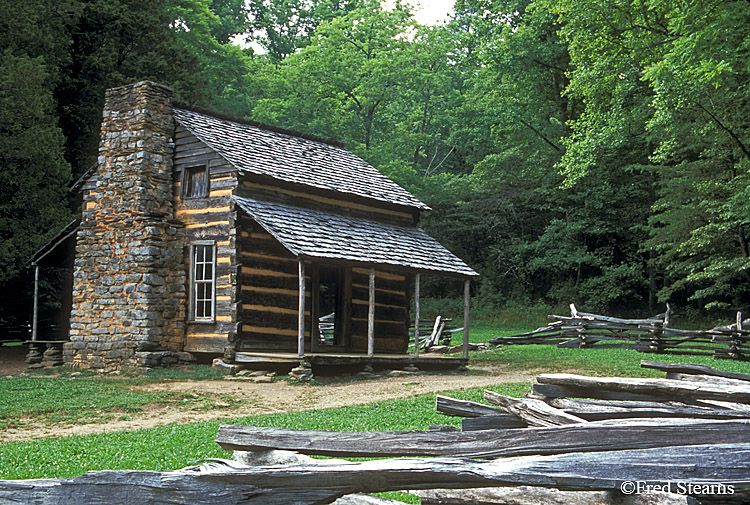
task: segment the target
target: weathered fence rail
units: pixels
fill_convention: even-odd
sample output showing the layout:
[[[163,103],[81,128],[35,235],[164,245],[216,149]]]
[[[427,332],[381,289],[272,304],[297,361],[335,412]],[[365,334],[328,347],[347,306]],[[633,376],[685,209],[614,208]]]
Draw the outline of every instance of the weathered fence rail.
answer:
[[[750,319],[742,321],[742,315],[738,312],[736,323],[723,327],[718,327],[708,330],[686,330],[669,327],[669,318],[671,311],[668,305],[667,312],[645,319],[623,319],[588,313],[580,312],[571,303],[571,316],[550,315],[548,317],[552,322],[531,332],[491,339],[490,343],[494,345],[533,344],[548,344],[566,348],[622,348],[633,349],[646,353],[688,355],[709,355],[719,359],[750,360],[750,329],[744,329],[743,325],[750,325]]]
[[[137,471],[95,471],[74,479],[48,479],[33,481],[0,481],[0,504],[32,503],[42,505],[111,505],[124,503],[186,505],[307,505],[331,503],[340,497],[358,492],[445,488],[472,488],[525,485],[580,491],[611,490],[624,481],[657,484],[663,482],[716,483],[731,487],[734,503],[740,503],[748,497],[747,465],[750,460],[750,443],[727,444],[600,452],[505,458],[484,462],[456,459],[396,459],[326,465],[309,464],[278,467],[238,467],[225,462],[215,462],[171,472]],[[657,473],[654,462],[659,461]]]

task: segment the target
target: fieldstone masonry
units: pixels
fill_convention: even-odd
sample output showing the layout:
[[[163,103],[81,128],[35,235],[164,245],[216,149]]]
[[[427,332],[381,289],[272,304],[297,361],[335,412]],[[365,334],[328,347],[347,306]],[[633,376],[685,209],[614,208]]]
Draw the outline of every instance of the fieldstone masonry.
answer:
[[[70,338],[63,351],[65,363],[69,366],[107,371],[129,366],[160,366],[190,358],[183,352],[186,315],[186,274],[183,258],[185,239],[184,225],[174,219],[172,196],[172,165],[174,122],[172,115],[171,89],[151,82],[141,82],[136,84],[108,90],[105,98],[98,163],[96,189],[85,195],[82,221],[77,237]]]

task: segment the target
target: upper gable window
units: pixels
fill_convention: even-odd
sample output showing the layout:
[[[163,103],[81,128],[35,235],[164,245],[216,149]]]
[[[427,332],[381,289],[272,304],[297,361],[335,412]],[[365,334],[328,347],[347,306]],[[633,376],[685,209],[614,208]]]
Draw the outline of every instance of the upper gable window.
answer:
[[[202,165],[201,166],[185,167],[183,171],[182,190],[182,198],[193,198],[204,197],[208,195],[208,172],[206,166]]]

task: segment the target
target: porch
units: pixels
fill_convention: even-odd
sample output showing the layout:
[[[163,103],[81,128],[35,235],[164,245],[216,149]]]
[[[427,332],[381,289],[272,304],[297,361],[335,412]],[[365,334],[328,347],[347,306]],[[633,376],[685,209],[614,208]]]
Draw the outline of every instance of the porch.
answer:
[[[354,353],[306,352],[303,359],[309,363],[313,370],[329,368],[333,371],[340,371],[344,369],[359,370],[369,366],[376,370],[390,369],[397,370],[413,367],[426,371],[442,371],[456,369],[467,365],[469,358],[453,356],[421,354],[417,356],[410,354],[375,353],[371,355]],[[299,365],[301,357],[296,352],[237,352],[235,356],[235,363],[241,367],[252,369],[265,369],[269,368],[280,369],[286,368],[290,369]]]
[[[249,240],[238,242],[239,256],[243,258],[239,281],[244,309],[234,361],[251,358],[280,358],[310,366],[363,364],[370,368],[416,365],[457,367],[468,362],[469,302],[470,281],[478,274],[424,232],[413,225],[376,221],[360,216],[235,196],[234,201],[243,212],[238,221]],[[425,341],[424,326],[420,309],[420,284],[422,275],[436,275],[460,279],[463,293],[463,325],[462,327],[462,358],[420,357],[420,345]],[[438,320],[431,333],[438,335],[445,329]],[[264,295],[271,290],[276,295],[274,299]]]

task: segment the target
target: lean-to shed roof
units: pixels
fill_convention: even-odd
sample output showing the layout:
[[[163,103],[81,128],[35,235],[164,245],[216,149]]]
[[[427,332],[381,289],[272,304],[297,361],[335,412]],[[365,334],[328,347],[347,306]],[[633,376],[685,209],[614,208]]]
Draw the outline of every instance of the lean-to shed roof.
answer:
[[[261,127],[255,124],[230,120],[176,107],[173,114],[178,122],[240,171],[273,178],[281,181],[370,199],[392,204],[425,210],[429,207],[353,153],[337,145]]]
[[[366,264],[391,266],[419,272],[429,272],[467,277],[479,275],[434,239],[418,228],[400,226],[318,210],[234,196],[237,205],[293,254],[301,258],[335,260]]]

